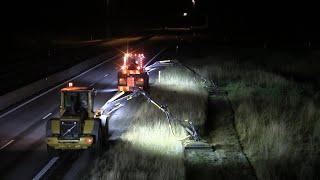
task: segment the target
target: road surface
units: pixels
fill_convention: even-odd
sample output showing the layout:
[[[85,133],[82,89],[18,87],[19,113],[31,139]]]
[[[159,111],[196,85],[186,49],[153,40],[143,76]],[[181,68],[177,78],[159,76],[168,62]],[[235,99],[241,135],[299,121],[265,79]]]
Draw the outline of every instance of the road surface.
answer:
[[[41,96],[12,112],[0,118],[0,156],[1,160],[0,169],[0,179],[31,179],[33,178],[60,179],[64,177],[67,179],[73,179],[78,176],[81,169],[85,168],[87,163],[93,160],[88,153],[84,152],[77,154],[68,154],[67,157],[49,158],[46,151],[45,136],[45,124],[50,118],[58,116],[59,98],[59,91],[62,87],[57,87]],[[81,75],[72,81],[78,86],[89,86],[94,88],[100,90],[95,100],[94,108],[96,109],[102,106],[116,92],[108,91],[111,89],[115,89],[117,81],[116,73],[117,63],[121,59],[114,57],[119,53],[115,52],[113,57],[105,57],[106,61],[99,66]],[[146,57],[153,57],[165,47],[163,46],[152,46],[146,42],[137,46],[138,49],[153,49],[144,52]],[[110,131],[119,134],[124,127],[126,123],[120,123],[114,122],[110,124]]]

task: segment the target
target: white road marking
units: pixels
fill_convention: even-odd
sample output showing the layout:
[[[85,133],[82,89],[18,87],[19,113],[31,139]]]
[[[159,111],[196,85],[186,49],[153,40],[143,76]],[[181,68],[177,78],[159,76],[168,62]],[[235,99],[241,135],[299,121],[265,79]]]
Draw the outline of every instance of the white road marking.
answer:
[[[9,145],[15,141],[13,140],[11,140],[8,142],[0,148],[0,150],[4,149],[5,148]]]
[[[66,84],[67,83],[76,79],[91,71],[104,64],[114,59],[120,55],[116,55],[116,56],[110,58],[89,69],[82,73],[62,83],[42,93],[37,96],[36,96],[29,100],[10,110],[0,115],[0,118],[2,118],[15,111],[26,105],[35,100],[39,98],[56,89]]]
[[[108,74],[104,75],[104,77],[106,77],[110,75],[111,74]]]
[[[60,157],[53,157],[44,167],[33,179],[34,180],[40,180],[45,173],[55,164],[53,163],[56,163],[59,158]]]
[[[51,113],[48,114],[42,118],[43,120],[47,118],[51,115],[53,114]]]
[[[67,83],[76,79],[91,71],[104,64],[116,58],[121,55],[116,55],[102,62],[91,68],[76,76],[54,87],[38,95],[14,108],[0,115],[0,118],[2,118],[28,104],[52,91],[66,84]],[[164,48],[151,59],[144,67],[145,67],[152,61],[160,54],[165,50],[168,48]]]

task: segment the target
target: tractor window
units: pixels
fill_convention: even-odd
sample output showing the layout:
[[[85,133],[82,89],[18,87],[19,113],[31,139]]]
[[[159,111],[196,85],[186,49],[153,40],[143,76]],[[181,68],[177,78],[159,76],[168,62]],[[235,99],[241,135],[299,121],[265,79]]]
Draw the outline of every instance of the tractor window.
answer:
[[[65,113],[69,115],[78,115],[83,111],[87,111],[88,107],[88,96],[87,92],[65,92],[64,95],[64,101]]]

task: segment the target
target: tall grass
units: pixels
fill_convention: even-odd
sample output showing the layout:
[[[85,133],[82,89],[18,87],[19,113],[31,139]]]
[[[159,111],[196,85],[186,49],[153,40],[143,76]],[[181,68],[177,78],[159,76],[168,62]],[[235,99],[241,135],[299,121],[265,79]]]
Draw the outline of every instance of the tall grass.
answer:
[[[291,80],[286,79],[280,75],[267,71],[252,64],[241,64],[236,61],[216,63],[206,67],[200,68],[200,72],[212,79],[229,92],[229,97],[232,102],[235,113],[235,118],[236,128],[239,134],[246,153],[254,166],[259,179],[316,179],[320,177],[316,170],[319,168],[320,142],[320,130],[319,126],[320,122],[320,108],[319,103],[315,101],[317,94],[310,85],[300,84]]]
[[[142,98],[130,103],[127,107],[134,106],[139,106],[134,114],[134,118],[129,120],[130,124],[127,131],[123,133],[118,143],[110,148],[102,157],[97,160],[90,174],[87,178],[90,179],[155,179],[185,179],[185,172],[183,156],[183,147],[179,140],[185,138],[186,134],[183,128],[174,122],[173,127],[174,134],[171,133],[169,126],[164,113],[146,101]],[[168,106],[170,111],[177,120],[183,120],[187,119],[193,121],[198,125],[204,124],[206,113],[207,94],[197,82],[192,75],[183,69],[177,68],[168,68],[162,72],[161,82],[158,82],[151,87],[150,93],[153,99]],[[122,119],[125,120],[125,114]]]

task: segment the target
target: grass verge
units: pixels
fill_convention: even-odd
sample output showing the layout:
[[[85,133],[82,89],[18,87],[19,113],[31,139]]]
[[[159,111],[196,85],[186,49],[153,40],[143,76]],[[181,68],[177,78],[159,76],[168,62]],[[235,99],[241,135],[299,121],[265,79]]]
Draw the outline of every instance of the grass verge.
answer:
[[[241,64],[237,61],[215,61],[212,57],[206,60],[213,62],[207,67],[199,66],[199,72],[218,83],[218,85],[229,92],[229,97],[232,103],[235,114],[235,124],[245,151],[252,163],[259,179],[318,179],[319,177],[317,170],[320,166],[319,160],[320,150],[320,114],[319,93],[309,84],[303,84],[295,82],[280,75],[266,70],[252,63],[243,63]]]
[[[139,106],[137,111],[134,112],[134,117],[130,120],[130,124],[126,132],[122,134],[120,140],[113,146],[100,158],[96,162],[89,175],[86,179],[181,179],[185,179],[185,171],[183,155],[183,147],[179,140],[187,136],[183,128],[177,124],[173,124],[174,136],[170,131],[169,126],[164,113],[149,103],[142,99],[138,99],[129,103],[127,107],[134,106]],[[207,94],[205,90],[194,79],[193,75],[184,69],[176,68],[168,68],[162,71],[161,81],[152,86],[150,93],[153,99],[168,106],[170,111],[177,120],[192,120],[198,127],[202,126],[206,118]],[[125,120],[125,114],[122,119]]]

